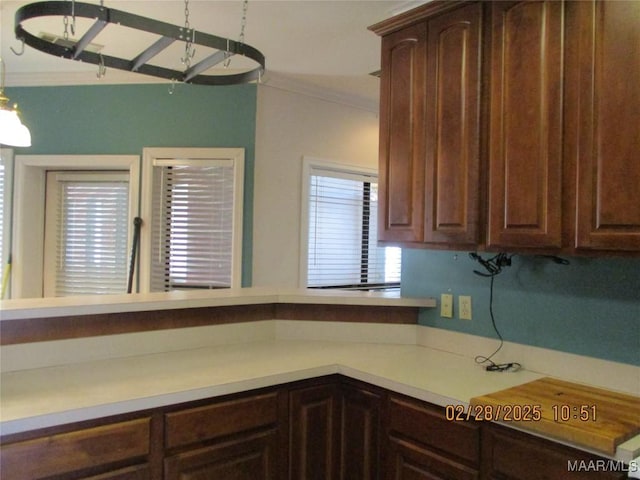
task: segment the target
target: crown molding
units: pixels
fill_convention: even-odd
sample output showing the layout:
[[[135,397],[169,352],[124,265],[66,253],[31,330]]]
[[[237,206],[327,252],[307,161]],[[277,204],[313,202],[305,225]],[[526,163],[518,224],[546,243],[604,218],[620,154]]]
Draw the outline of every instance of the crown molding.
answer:
[[[95,71],[77,72],[62,72],[6,73],[6,87],[70,86],[91,85],[140,84],[158,84],[163,83],[169,85],[168,81],[154,77],[110,69],[104,77],[98,79]],[[276,72],[268,71],[259,83],[264,86],[278,89],[331,102],[369,111],[378,114],[378,100],[373,100],[367,97],[343,92],[338,90],[319,86],[303,80],[298,80]]]
[[[260,83],[261,86],[274,88],[330,102],[365,110],[377,114],[379,111],[379,103],[377,99],[373,100],[365,96],[346,93],[338,90],[320,86],[307,82],[286,76],[277,72],[269,72],[269,70]]]

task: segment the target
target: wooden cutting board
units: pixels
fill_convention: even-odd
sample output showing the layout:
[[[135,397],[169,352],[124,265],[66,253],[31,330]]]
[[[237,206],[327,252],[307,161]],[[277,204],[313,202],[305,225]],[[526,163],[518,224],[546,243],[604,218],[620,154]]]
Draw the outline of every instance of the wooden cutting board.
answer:
[[[640,433],[640,397],[628,395],[545,377],[522,385],[471,399],[470,414],[479,414],[485,419],[517,424],[518,427],[596,450],[613,456],[618,445]]]

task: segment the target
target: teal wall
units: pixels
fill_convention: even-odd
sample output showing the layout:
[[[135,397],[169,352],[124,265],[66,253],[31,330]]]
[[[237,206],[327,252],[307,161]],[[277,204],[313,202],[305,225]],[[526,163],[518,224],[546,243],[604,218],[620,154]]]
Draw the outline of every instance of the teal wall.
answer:
[[[510,266],[494,279],[494,295],[493,308],[497,326],[506,341],[530,345],[636,365],[640,365],[640,259],[564,257],[572,262],[567,266],[558,265],[540,257],[530,256],[515,256]],[[489,314],[489,295],[490,279],[473,274],[473,269],[484,270],[479,264],[469,258],[468,252],[455,252],[403,249],[402,293],[408,296],[432,296],[440,300],[440,293],[452,293],[454,297],[454,319],[448,319],[439,317],[439,309],[425,309],[421,312],[419,322],[424,325],[488,337],[495,338]],[[472,295],[473,321],[457,319],[457,295]],[[486,355],[492,352],[478,351],[477,355]],[[482,254],[483,258],[489,258],[492,254]]]
[[[174,94],[169,94],[167,85],[161,84],[143,85],[103,85],[48,87],[21,87],[7,88],[6,93],[13,103],[18,102],[24,123],[30,128],[32,136],[32,148],[15,148],[15,154],[133,154],[142,156],[143,147],[245,147],[245,186],[243,236],[243,286],[251,285],[253,207],[253,185],[255,146],[255,130],[257,87],[253,85],[224,86],[220,87],[188,85],[177,85]]]

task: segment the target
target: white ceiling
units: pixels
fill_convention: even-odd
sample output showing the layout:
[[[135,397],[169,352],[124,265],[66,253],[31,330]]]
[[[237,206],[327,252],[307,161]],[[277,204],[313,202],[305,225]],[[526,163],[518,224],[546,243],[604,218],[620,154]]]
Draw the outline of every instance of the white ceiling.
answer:
[[[249,0],[244,42],[262,51],[266,58],[267,73],[262,81],[278,87],[336,97],[344,100],[370,104],[377,102],[379,81],[368,74],[380,68],[380,39],[366,27],[424,2],[413,0]],[[23,56],[16,56],[10,49],[20,50],[21,44],[14,38],[14,18],[17,8],[33,1],[0,0],[0,53],[6,64],[6,86],[152,82],[158,79],[109,68],[101,81],[97,77],[97,66],[55,57],[26,46]],[[238,40],[242,15],[242,0],[189,0],[190,26],[199,31]],[[104,0],[104,6],[177,25],[184,25],[184,0]],[[110,24],[93,42],[104,46],[102,53],[122,58],[133,58],[158,38]],[[31,19],[23,25],[29,33],[47,32],[62,36],[64,28],[61,16]],[[184,43],[177,42],[148,63],[181,70],[180,58],[184,51]],[[94,21],[78,18],[75,38],[79,38]],[[193,64],[211,52],[204,47],[197,47]],[[230,68],[242,68],[242,58],[233,58]],[[99,0],[84,0],[88,3],[100,4]]]

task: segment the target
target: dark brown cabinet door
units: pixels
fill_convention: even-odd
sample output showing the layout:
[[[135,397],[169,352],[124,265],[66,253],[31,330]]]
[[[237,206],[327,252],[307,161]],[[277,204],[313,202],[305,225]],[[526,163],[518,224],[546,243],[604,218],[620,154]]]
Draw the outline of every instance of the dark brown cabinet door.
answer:
[[[60,478],[91,478],[101,472],[111,472],[102,474],[107,478],[138,479],[149,478],[149,470],[146,464],[150,450],[151,418],[141,418],[132,420],[108,424],[50,435],[15,443],[3,444],[0,450],[0,461],[2,478],[17,480],[33,480],[53,477]],[[123,464],[135,465],[124,469]]]
[[[580,249],[624,250],[640,251],[640,87],[640,1],[585,1],[576,3],[579,27],[578,36],[579,68],[578,79],[578,108],[577,191],[577,214],[576,247]]]
[[[165,480],[209,480],[214,479],[237,480],[276,480],[277,430],[272,429],[263,432],[246,434],[227,441],[221,441],[215,444],[171,456],[165,459]]]
[[[425,227],[424,242],[431,243],[477,245],[479,237],[479,172],[481,49],[482,4],[476,3],[441,15],[427,22],[426,130]]]
[[[563,94],[563,75],[564,1],[547,1],[491,2],[491,50],[489,195],[488,246],[494,248],[525,247],[558,248],[562,246]]]
[[[339,469],[339,427],[340,423],[339,408],[339,389],[337,384],[326,384],[290,391],[290,480],[329,480],[337,478]]]
[[[382,64],[380,110],[379,174],[379,239],[388,242],[423,242],[424,204],[424,108],[425,102],[426,24],[421,23],[386,36],[382,40]]]
[[[614,466],[622,470],[623,465],[614,461],[607,463],[604,459],[506,428],[487,424],[483,426],[482,437],[483,441],[482,458],[483,478],[499,480],[545,480],[552,479],[575,480],[616,480],[625,478],[627,474],[621,471],[616,472]],[[609,465],[608,469],[603,467],[595,472],[593,466],[602,461],[604,465]]]
[[[372,392],[346,383],[343,387],[341,407],[341,469],[340,480],[375,480],[380,478],[380,443],[381,397]]]
[[[388,441],[389,457],[388,469],[386,479],[391,480],[477,480],[479,476],[478,471],[470,468],[422,447],[418,444],[394,437],[390,437]]]

